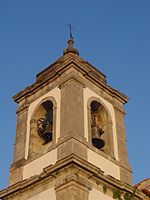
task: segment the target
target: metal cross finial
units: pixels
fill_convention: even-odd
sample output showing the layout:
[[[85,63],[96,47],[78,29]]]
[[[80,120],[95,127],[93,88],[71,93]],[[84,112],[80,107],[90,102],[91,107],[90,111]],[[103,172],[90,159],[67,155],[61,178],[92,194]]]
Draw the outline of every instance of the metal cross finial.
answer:
[[[70,23],[68,26],[70,30],[70,36],[73,40],[72,32],[73,28]]]

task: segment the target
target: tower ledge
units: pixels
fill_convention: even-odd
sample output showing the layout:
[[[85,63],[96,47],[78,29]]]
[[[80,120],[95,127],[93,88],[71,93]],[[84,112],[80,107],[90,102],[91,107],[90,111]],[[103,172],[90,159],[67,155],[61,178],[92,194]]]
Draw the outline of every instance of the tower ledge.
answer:
[[[49,187],[48,182],[54,183],[55,181],[55,190],[59,192],[65,187],[70,187],[70,185],[79,185],[83,187],[88,193],[92,192],[93,186],[92,182],[99,187],[103,188],[102,194],[103,193],[104,193],[110,198],[114,195],[116,191],[122,191],[122,194],[130,193],[128,194],[132,195],[133,193],[135,198],[148,200],[149,199],[143,192],[139,190],[134,188],[134,186],[129,185],[118,180],[110,176],[104,175],[103,171],[99,168],[93,165],[74,155],[70,155],[70,156],[59,161],[54,165],[51,165],[43,169],[43,172],[39,175],[34,176],[25,180],[19,182],[14,185],[10,186],[4,190],[0,191],[0,198],[6,199],[4,198],[6,197],[9,199],[13,199],[17,195],[18,197],[27,194],[29,199],[31,195],[32,197],[32,193],[31,186],[36,186],[40,192],[41,185],[45,184],[45,188]],[[65,174],[65,180],[63,175],[63,174]],[[113,189],[115,188],[119,188],[117,190]],[[65,194],[65,198],[67,195],[69,194]],[[105,192],[105,188],[106,186],[106,190]]]

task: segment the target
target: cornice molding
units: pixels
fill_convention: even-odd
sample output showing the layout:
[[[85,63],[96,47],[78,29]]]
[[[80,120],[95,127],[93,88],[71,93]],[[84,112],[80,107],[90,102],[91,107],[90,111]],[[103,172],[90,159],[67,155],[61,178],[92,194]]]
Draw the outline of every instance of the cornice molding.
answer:
[[[10,186],[4,190],[0,191],[0,198],[9,197],[9,196],[21,193],[26,189],[30,189],[30,186],[34,187],[34,185],[40,184],[46,179],[57,179],[58,176],[59,178],[59,173],[61,173],[61,174],[66,172],[66,170],[75,168],[76,169],[85,175],[88,179],[102,182],[109,185],[109,187],[113,188],[117,188],[123,191],[131,193],[135,190],[134,186],[129,185],[114,178],[108,175],[104,175],[104,173],[101,169],[82,159],[73,154],[69,156],[65,158],[64,158],[53,165],[51,165],[43,169],[43,172],[39,175],[34,176],[30,178],[19,182],[15,184]],[[139,190],[137,189],[135,193],[135,197],[139,199],[143,199],[144,198],[146,199],[144,194]],[[74,175],[73,177],[74,180]],[[90,184],[85,184],[88,185]]]
[[[107,86],[106,80],[106,76],[93,66],[87,62],[82,60],[81,58],[79,59],[78,59],[74,56],[70,56],[68,59],[63,62],[59,62],[61,61],[55,63],[42,72],[41,73],[39,76],[39,79],[37,76],[37,81],[33,84],[20,92],[13,97],[14,101],[18,103],[22,100],[30,96],[38,90],[40,89],[51,82],[55,81],[58,78],[69,69],[73,67],[74,68],[78,71],[87,79],[91,82],[95,84],[99,87],[102,88],[113,97],[116,98],[124,104],[125,103],[127,103],[128,99],[128,97],[122,93],[108,85]]]

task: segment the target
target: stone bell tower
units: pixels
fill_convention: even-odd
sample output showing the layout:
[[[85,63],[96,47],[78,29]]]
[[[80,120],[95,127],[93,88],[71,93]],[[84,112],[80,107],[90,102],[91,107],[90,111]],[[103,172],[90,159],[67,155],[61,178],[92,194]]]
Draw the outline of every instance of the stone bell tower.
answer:
[[[71,33],[68,43],[68,48],[64,50],[64,55],[37,75],[35,83],[25,89],[14,96],[14,100],[18,105],[17,115],[18,115],[15,146],[13,163],[10,170],[10,186],[6,189],[0,192],[1,199],[22,200],[46,200],[50,199],[55,200],[97,200],[101,199],[106,200],[129,197],[134,194],[137,199],[143,198],[142,194],[134,191],[132,184],[132,171],[129,164],[126,143],[126,139],[125,114],[124,105],[128,100],[127,96],[109,86],[107,83],[106,76],[100,71],[79,56],[78,50],[74,48],[74,41]]]

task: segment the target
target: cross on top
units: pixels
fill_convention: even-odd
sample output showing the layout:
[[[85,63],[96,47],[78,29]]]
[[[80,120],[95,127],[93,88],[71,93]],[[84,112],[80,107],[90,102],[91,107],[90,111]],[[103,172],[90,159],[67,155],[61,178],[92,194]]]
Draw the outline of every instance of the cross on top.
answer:
[[[68,26],[70,30],[70,36],[73,40],[72,32],[73,28],[70,23]]]

